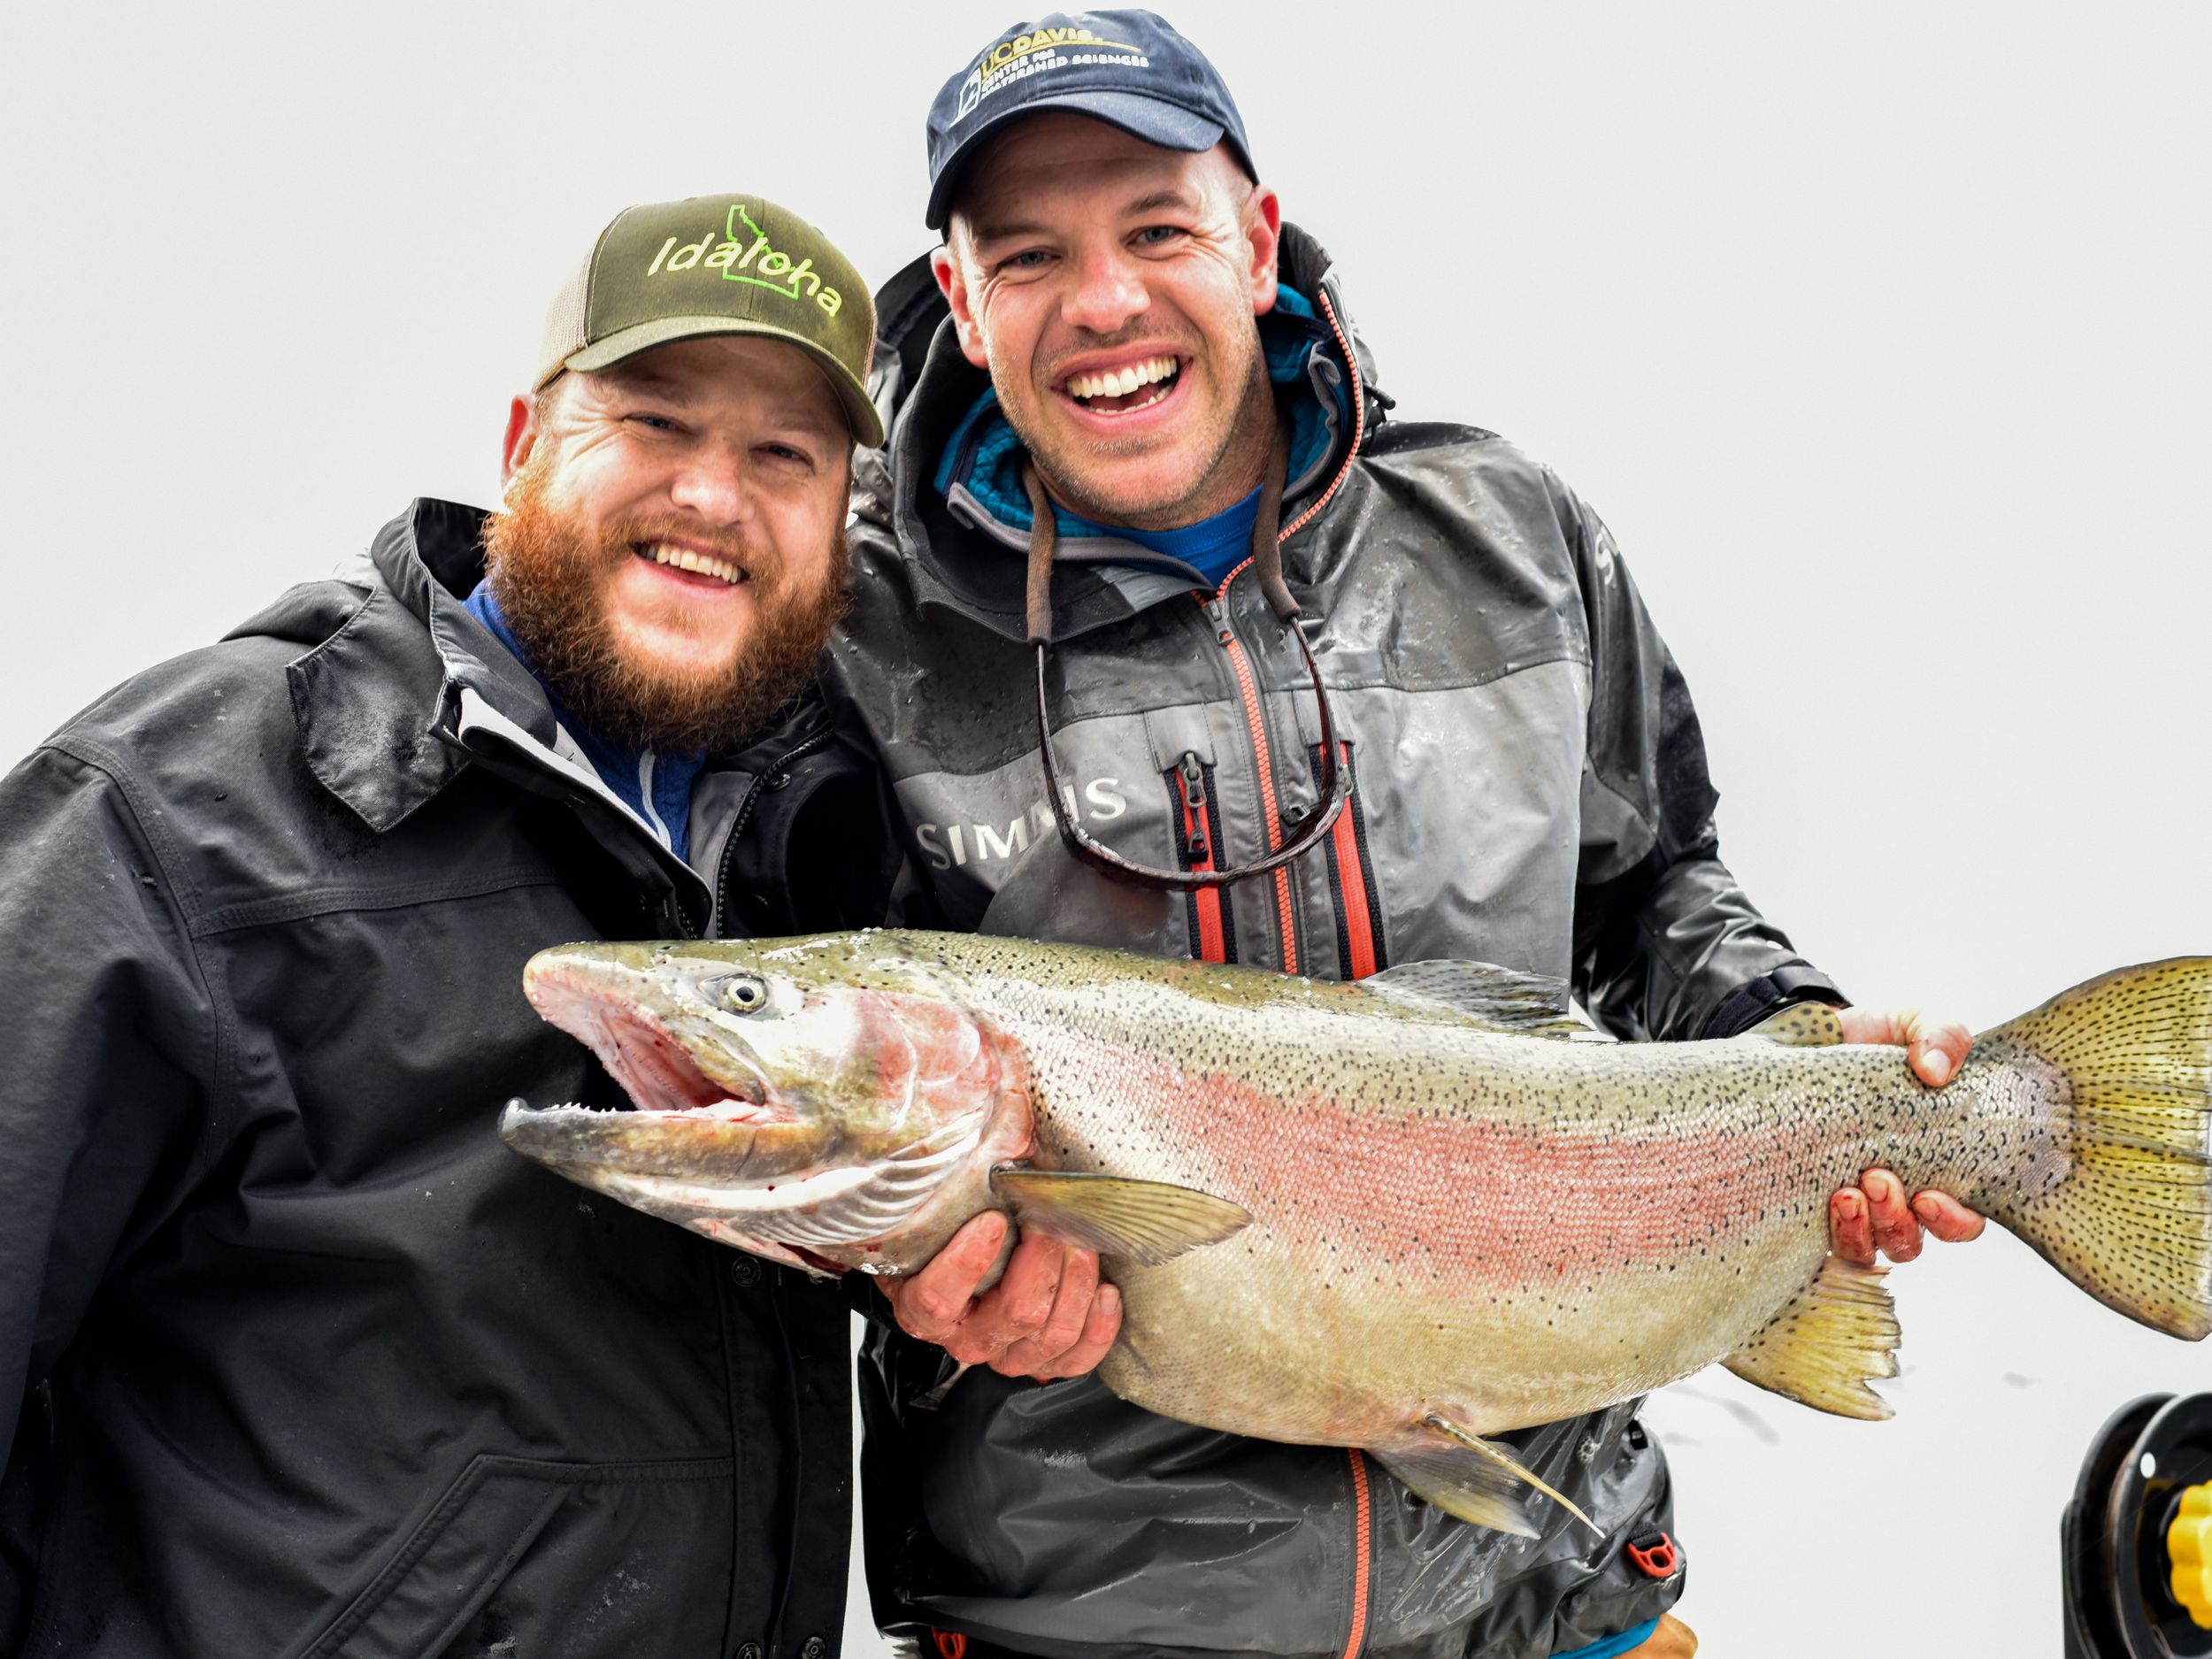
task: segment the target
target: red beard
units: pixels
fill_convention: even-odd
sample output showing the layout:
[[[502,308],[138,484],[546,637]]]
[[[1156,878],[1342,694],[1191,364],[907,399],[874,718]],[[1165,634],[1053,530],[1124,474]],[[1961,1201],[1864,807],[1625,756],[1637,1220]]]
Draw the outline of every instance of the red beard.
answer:
[[[841,525],[835,528],[829,567],[818,588],[795,583],[770,551],[685,519],[626,520],[605,525],[595,540],[546,503],[538,477],[518,476],[505,511],[488,518],[483,533],[493,595],[533,668],[565,710],[603,741],[631,749],[675,752],[728,752],[764,729],[813,679],[817,659],[847,604],[845,586],[849,559]],[[642,543],[664,536],[710,544],[715,553],[743,566],[755,599],[754,620],[732,659],[716,672],[675,672],[629,655],[617,638],[604,610],[608,576]]]

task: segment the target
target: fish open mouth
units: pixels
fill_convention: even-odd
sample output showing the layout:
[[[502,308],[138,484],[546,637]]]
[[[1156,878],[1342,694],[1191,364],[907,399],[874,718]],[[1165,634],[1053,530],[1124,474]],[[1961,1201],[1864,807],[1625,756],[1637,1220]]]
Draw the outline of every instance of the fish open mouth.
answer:
[[[586,977],[553,967],[534,970],[526,976],[526,994],[541,1017],[588,1045],[641,1112],[751,1123],[791,1123],[796,1117],[788,1106],[778,1101],[766,1078],[756,1069],[732,1081],[709,1077],[684,1042],[657,1017]],[[726,1049],[731,1062],[748,1066],[743,1055]]]

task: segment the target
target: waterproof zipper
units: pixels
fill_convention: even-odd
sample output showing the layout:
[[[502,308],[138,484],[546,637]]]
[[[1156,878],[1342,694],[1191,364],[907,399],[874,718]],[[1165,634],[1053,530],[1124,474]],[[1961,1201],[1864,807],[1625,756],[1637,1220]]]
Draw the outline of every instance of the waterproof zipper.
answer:
[[[722,936],[728,937],[727,889],[735,847],[770,780],[786,772],[794,763],[827,742],[832,733],[819,731],[773,761],[757,774],[737,809],[717,868],[713,918],[722,922]]]
[[[1263,710],[1251,663],[1228,614],[1226,597],[1230,585],[1250,565],[1248,560],[1230,572],[1205,609],[1216,629],[1217,641],[1225,650],[1241,696],[1260,781],[1263,825],[1270,854],[1280,849],[1281,826]],[[1282,972],[1298,973],[1298,949],[1287,867],[1279,867],[1271,873],[1276,893]]]
[[[1347,1448],[1350,1464],[1355,1506],[1354,1571],[1347,1643],[1340,1659],[1356,1659],[1365,1644],[1371,1594],[1371,1555],[1372,1544],[1372,1513],[1371,1484],[1365,1455],[1359,1448]]]
[[[1185,870],[1211,871],[1218,867],[1219,818],[1208,784],[1207,769],[1195,751],[1187,751],[1179,759],[1170,787],[1171,808],[1182,829],[1178,854]],[[1202,960],[1218,963],[1235,960],[1233,917],[1221,887],[1210,887],[1189,889],[1186,897],[1192,954]]]
[[[1263,708],[1249,659],[1231,623],[1226,601],[1231,584],[1252,565],[1248,557],[1227,573],[1205,608],[1229,659],[1241,695],[1259,771],[1268,851],[1279,849],[1282,827],[1277,804]],[[1291,522],[1279,527],[1276,538],[1278,546],[1319,515],[1342,486],[1356,462],[1364,434],[1364,395],[1357,359],[1325,286],[1318,294],[1322,312],[1333,333],[1345,365],[1352,404],[1353,431],[1341,464],[1325,489]],[[1282,955],[1281,969],[1287,973],[1298,972],[1298,952],[1288,868],[1273,871]],[[1362,1598],[1364,1594],[1364,1567],[1361,1573]]]

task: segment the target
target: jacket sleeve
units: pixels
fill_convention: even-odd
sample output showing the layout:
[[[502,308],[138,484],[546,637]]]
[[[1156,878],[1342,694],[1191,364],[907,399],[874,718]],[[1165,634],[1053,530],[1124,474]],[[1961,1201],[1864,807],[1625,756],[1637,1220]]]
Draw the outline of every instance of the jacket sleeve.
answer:
[[[1573,933],[1574,989],[1600,1024],[1624,1040],[1678,1040],[1735,1034],[1790,1002],[1810,999],[1844,1002],[1833,983],[1796,954],[1784,933],[1763,918],[1719,858],[1714,814],[1718,797],[1709,778],[1702,735],[1683,676],[1659,635],[1604,525],[1563,487],[1558,490],[1563,524],[1574,550],[1589,633],[1592,687],[1581,797],[1581,842]]]
[[[35,753],[0,783],[0,1051],[7,1060],[0,1108],[0,1418],[11,1433],[7,1538],[0,1538],[0,1632],[28,1598],[31,1545],[18,1529],[35,1503],[19,1487],[43,1462],[42,1384],[58,1365],[115,1264],[146,1240],[188,1189],[209,1131],[217,1018],[198,972],[165,864],[113,775],[51,747]]]

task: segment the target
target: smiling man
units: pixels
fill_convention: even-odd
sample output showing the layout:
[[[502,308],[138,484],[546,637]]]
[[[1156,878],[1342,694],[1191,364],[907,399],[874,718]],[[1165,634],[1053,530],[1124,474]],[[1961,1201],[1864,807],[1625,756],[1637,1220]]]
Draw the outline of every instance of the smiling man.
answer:
[[[1057,13],[996,35],[948,81],[929,113],[930,223],[945,244],[884,288],[875,386],[895,418],[887,450],[860,465],[855,611],[833,649],[833,690],[879,749],[926,888],[909,902],[955,926],[1354,978],[1425,957],[1473,957],[1568,979],[1601,1024],[1628,1039],[1731,1036],[1803,998],[1842,999],[1756,910],[1719,858],[1702,740],[1686,687],[1601,522],[1555,475],[1477,426],[1392,420],[1326,251],[1282,215],[1218,73],[1156,16]],[[1694,1641],[1666,1612],[1684,1585],[1663,1456],[1627,1406],[1509,1436],[1516,1456],[1596,1518],[1594,1535],[1548,1504],[1531,1540],[1456,1522],[1351,1450],[1263,1444],[1148,1417],[1084,1379],[1047,1386],[972,1372],[935,1402],[942,1357],[888,1337],[864,1371],[872,1577],[879,1614],[957,1655],[1140,1659],[1143,1655],[1685,1655]],[[1835,1201],[1839,1249],[1913,1254],[1923,1226],[1966,1238],[1978,1219],[1877,1171]],[[1955,1025],[1847,1010],[1854,1040],[1897,1042],[1932,1086],[1956,1069],[1968,1039]],[[1442,274],[1431,332],[1448,342],[1482,322]],[[933,1336],[957,1310],[938,1306],[906,1328]]]
[[[296,588],[221,642],[141,673],[73,720],[0,783],[0,1040],[10,1066],[0,1135],[0,1406],[12,1429],[0,1496],[0,1651],[64,1655],[542,1654],[822,1659],[841,1632],[849,1517],[847,1300],[830,1287],[579,1192],[501,1145],[495,1126],[503,1101],[620,1102],[585,1049],[535,1017],[520,994],[534,951],[577,938],[788,933],[874,920],[889,863],[873,777],[808,695],[814,658],[840,608],[851,446],[880,439],[863,385],[873,318],[857,273],[810,224],[751,196],[635,207],[610,224],[551,309],[539,373],[507,422],[505,513],[417,500],[326,580]],[[1090,1348],[1009,1316],[1025,1360],[1081,1370]]]

